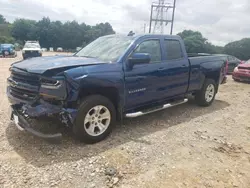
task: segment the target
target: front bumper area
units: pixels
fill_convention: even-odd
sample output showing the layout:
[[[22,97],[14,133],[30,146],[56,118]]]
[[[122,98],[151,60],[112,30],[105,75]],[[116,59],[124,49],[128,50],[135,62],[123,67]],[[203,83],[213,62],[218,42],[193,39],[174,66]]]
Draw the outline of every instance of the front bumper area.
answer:
[[[41,53],[35,52],[30,52],[28,53],[23,53],[22,55],[24,59],[35,57],[40,57],[43,55]]]
[[[21,113],[20,114],[16,106],[15,105],[10,107],[12,107],[12,109],[11,120],[15,120],[14,121],[16,125],[19,130],[24,130],[30,133],[35,136],[39,137],[46,140],[50,142],[56,143],[60,143],[62,139],[62,135],[61,133],[51,134],[45,134],[35,130],[36,129],[33,129],[29,123]]]
[[[248,73],[235,72],[232,74],[232,78],[235,80],[237,80],[245,82],[250,82],[250,71],[249,73],[247,72]]]
[[[33,135],[41,138],[53,143],[60,143],[62,139],[62,135],[61,133],[49,134],[45,134],[35,129],[36,127],[32,126],[26,119],[27,117],[33,119],[38,119],[44,117],[57,117],[62,123],[68,127],[72,127],[75,118],[77,113],[77,109],[63,108],[60,106],[54,105],[44,101],[41,99],[35,102],[31,103],[26,102],[15,97],[11,95],[8,87],[7,92],[7,94],[9,101],[12,105],[11,104],[12,111],[11,116],[11,120],[15,120],[14,121],[18,129],[27,131],[27,132],[32,134]]]

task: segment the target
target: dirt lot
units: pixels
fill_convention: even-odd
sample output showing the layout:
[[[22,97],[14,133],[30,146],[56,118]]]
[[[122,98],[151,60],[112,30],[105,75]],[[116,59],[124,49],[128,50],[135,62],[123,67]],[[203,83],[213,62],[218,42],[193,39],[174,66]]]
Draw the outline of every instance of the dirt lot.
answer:
[[[117,126],[113,133],[106,141],[93,145],[85,145],[74,140],[70,134],[65,134],[62,145],[53,145],[18,130],[9,119],[9,105],[5,94],[6,80],[9,74],[8,69],[11,63],[19,59],[0,59],[1,106],[0,111],[0,187],[60,187],[99,188],[104,187],[139,188],[198,187],[239,187],[246,188],[250,187],[250,84],[238,83],[231,80],[225,85],[221,86],[220,91],[213,105],[207,108],[197,107],[191,100],[189,103],[139,118],[131,120],[126,120]],[[108,167],[110,171],[117,170],[114,176],[106,175]]]

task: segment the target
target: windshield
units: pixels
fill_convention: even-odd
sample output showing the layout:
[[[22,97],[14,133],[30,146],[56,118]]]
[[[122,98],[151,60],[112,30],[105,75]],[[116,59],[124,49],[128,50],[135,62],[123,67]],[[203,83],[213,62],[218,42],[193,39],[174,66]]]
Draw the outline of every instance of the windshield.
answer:
[[[97,39],[91,43],[75,54],[75,56],[80,56],[85,57],[96,58],[105,61],[111,61],[113,62],[117,60],[125,51],[131,43],[132,42],[132,38],[131,37],[121,36],[117,36],[111,35],[113,36],[109,36],[101,37]]]
[[[14,47],[10,44],[2,44],[1,46],[4,48],[7,48]]]
[[[250,60],[249,60],[244,63],[246,64],[250,64]]]
[[[24,48],[40,48],[40,45],[37,43],[26,43],[24,46]]]

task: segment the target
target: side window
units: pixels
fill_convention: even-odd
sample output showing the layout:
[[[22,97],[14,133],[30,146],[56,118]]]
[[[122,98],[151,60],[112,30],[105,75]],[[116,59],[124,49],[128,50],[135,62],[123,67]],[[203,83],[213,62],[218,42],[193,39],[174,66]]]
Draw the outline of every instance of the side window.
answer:
[[[167,60],[174,60],[183,58],[183,54],[180,42],[177,40],[167,40],[169,39],[165,40],[165,43],[167,51]]]
[[[160,41],[158,40],[148,40],[143,42],[137,47],[137,49],[133,52],[136,53],[147,53],[151,55],[151,63],[154,63],[161,62],[161,52]]]

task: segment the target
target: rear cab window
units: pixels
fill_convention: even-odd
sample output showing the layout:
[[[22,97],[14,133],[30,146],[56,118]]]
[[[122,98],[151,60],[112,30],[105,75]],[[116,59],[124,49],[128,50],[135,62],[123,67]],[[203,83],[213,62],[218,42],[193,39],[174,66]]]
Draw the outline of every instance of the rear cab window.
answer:
[[[170,39],[165,39],[164,42],[167,52],[167,60],[175,60],[182,59],[184,57],[182,49],[180,42],[181,41]]]

